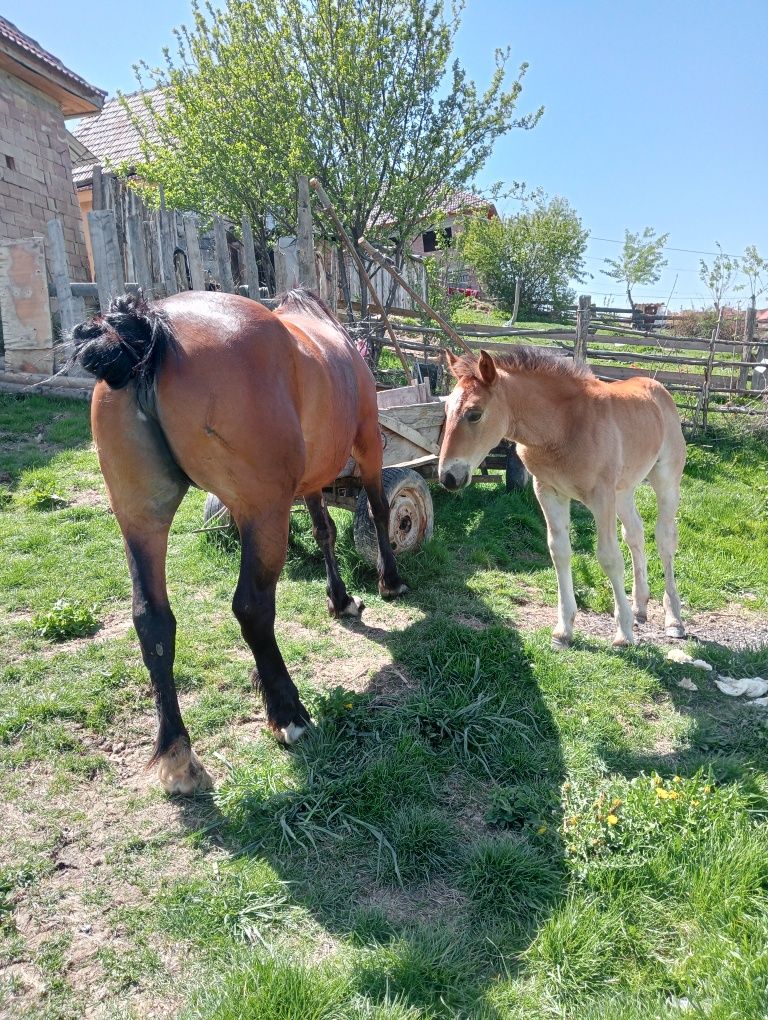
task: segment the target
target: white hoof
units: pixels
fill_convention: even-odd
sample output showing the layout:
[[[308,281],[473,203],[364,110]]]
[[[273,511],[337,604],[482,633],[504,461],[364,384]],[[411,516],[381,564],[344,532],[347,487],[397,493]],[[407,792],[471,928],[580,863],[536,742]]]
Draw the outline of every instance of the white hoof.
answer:
[[[571,647],[572,638],[566,634],[552,633],[551,646],[554,651],[563,651]]]
[[[366,607],[363,602],[359,597],[351,596],[349,602],[345,608],[341,611],[339,615],[355,618],[359,618]]]
[[[290,745],[297,742],[307,729],[306,725],[298,725],[292,722],[287,727],[283,727],[274,731],[277,740],[286,745]]]
[[[170,795],[188,796],[209,791],[213,788],[213,780],[193,751],[187,748],[176,750],[172,749],[159,760],[157,772],[158,777],[165,791]]]
[[[634,636],[628,637],[622,634],[617,634],[613,640],[612,646],[616,648],[623,648],[628,647],[634,644]]]
[[[665,633],[667,637],[677,639],[682,639],[686,637],[686,632],[684,626],[681,624],[676,623],[667,626],[665,629]]]

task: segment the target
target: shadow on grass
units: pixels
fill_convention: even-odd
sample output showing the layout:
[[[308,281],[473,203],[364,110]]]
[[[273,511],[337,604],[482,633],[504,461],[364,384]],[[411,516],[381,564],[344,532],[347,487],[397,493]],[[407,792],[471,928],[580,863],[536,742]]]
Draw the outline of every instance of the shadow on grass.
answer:
[[[540,691],[520,635],[465,583],[480,567],[468,557],[446,564],[423,553],[426,561],[405,566],[413,587],[407,602],[428,614],[403,629],[387,631],[355,622],[349,628],[385,646],[408,681],[393,690],[391,667],[372,677],[367,692],[335,690],[311,705],[317,725],[288,753],[264,741],[254,745],[254,758],[237,761],[215,799],[221,814],[212,816],[201,837],[227,849],[235,869],[254,878],[240,882],[235,904],[208,898],[207,911],[248,919],[251,897],[264,894],[263,863],[284,883],[283,914],[300,909],[321,930],[356,954],[352,992],[380,1005],[394,1000],[427,1016],[500,1016],[483,1000],[494,982],[515,972],[520,956],[566,893],[567,878],[560,832],[560,790],[565,774],[558,732]],[[291,546],[290,575],[316,577],[323,567],[300,527]],[[173,894],[191,928],[200,890]],[[458,626],[452,614],[457,603],[482,626]],[[191,830],[200,829],[198,809],[179,806]],[[456,596],[438,609],[448,578]],[[462,526],[450,521],[451,542],[456,542]],[[469,498],[472,513],[483,501]]]

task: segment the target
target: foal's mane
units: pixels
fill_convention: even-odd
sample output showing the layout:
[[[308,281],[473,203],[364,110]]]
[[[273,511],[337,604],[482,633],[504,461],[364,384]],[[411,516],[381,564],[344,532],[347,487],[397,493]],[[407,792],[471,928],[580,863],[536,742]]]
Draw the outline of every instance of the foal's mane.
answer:
[[[501,355],[493,354],[493,360],[498,369],[505,371],[523,373],[533,373],[559,377],[582,379],[593,378],[593,373],[588,366],[575,363],[572,358],[553,355],[533,347],[512,347],[509,353]],[[453,363],[452,371],[458,380],[473,378],[482,381],[478,359],[471,355],[463,355]]]

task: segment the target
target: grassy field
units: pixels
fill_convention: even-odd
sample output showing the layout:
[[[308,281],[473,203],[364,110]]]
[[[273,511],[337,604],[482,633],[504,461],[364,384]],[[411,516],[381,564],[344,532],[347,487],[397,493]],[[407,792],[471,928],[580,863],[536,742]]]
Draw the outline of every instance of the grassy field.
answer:
[[[263,730],[262,711],[248,687],[249,657],[229,608],[237,570],[237,550],[200,534],[203,493],[186,497],[170,537],[169,584],[179,627],[177,675],[185,717],[197,750],[218,782],[214,796],[169,801],[144,771],[154,731],[152,699],[130,618],[128,572],[91,446],[86,407],[72,401],[0,398],[0,639],[3,649],[0,700],[0,1016],[31,1019],[181,1017],[190,1020],[427,1020],[431,1018],[629,1020],[676,1016],[755,1020],[768,1012],[768,734],[766,710],[721,695],[711,674],[669,662],[663,645],[648,640],[624,652],[611,649],[610,591],[593,557],[593,525],[587,512],[574,512],[575,580],[580,607],[575,648],[563,654],[549,650],[556,590],[540,514],[530,491],[509,494],[492,482],[453,496],[434,489],[436,525],[433,543],[401,565],[412,594],[392,605],[377,598],[374,572],[353,551],[350,515],[338,511],[340,561],[350,589],[368,603],[363,623],[341,624],[326,617],[323,567],[304,513],[296,513],[278,603],[278,640],[317,726],[292,752],[281,749]],[[680,518],[679,585],[694,636],[685,646],[729,676],[768,675],[766,640],[768,627],[768,452],[764,442],[715,434],[691,444]],[[652,545],[651,490],[640,499],[649,534],[652,598],[661,598],[661,573]],[[56,629],[83,635],[56,641]]]

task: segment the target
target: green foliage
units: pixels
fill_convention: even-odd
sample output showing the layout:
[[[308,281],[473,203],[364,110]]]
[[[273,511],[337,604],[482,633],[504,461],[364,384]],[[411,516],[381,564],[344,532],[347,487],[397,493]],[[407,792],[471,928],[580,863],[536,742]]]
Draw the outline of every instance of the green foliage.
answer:
[[[49,640],[60,641],[83,636],[93,633],[98,626],[99,622],[93,610],[83,605],[64,599],[59,599],[49,610],[35,616],[33,622],[40,635]]]
[[[520,313],[533,313],[539,305],[551,303],[556,310],[573,301],[569,283],[584,280],[584,257],[588,235],[576,213],[564,198],[556,197],[548,201],[538,197],[532,206],[514,217],[489,219],[469,217],[465,230],[459,237],[459,244],[465,260],[476,269],[486,290],[509,312],[513,309],[517,278],[521,280]]]
[[[720,244],[716,243],[719,253],[710,265],[701,258],[700,263],[699,277],[701,281],[707,288],[712,296],[715,309],[719,313],[725,296],[732,286],[739,272],[739,260],[723,253]]]
[[[257,243],[265,247],[272,218],[281,232],[294,232],[295,183],[298,172],[320,177],[354,240],[375,220],[388,222],[378,232],[388,239],[397,237],[400,252],[420,221],[452,190],[466,186],[485,164],[496,138],[516,127],[533,128],[542,111],[514,118],[526,64],[509,84],[505,84],[508,53],[496,50],[496,66],[487,89],[480,91],[457,61],[450,63],[455,36],[460,26],[461,4],[455,5],[446,17],[442,3],[424,0],[230,0],[221,11],[194,0],[194,24],[177,32],[177,53],[166,52],[166,69],[155,71],[144,65],[140,72],[159,91],[146,97],[149,118],[134,118],[143,135],[145,162],[137,169],[145,180],[163,184],[171,205],[227,214],[238,222],[244,207],[253,221]]]
[[[750,245],[745,248],[745,252],[740,261],[740,270],[747,278],[750,298],[755,298],[764,293],[768,287],[768,260],[761,257],[755,245]]]
[[[630,305],[634,310],[634,302],[631,294],[633,286],[654,284],[658,281],[662,269],[668,264],[663,255],[663,249],[669,236],[668,232],[657,237],[653,228],[646,227],[642,233],[632,233],[626,229],[622,252],[618,259],[604,259],[605,264],[610,268],[602,271],[608,277],[624,283]]]
[[[66,500],[56,493],[59,484],[55,473],[49,469],[38,469],[24,472],[15,498],[18,505],[32,510],[46,510],[57,509],[67,504]]]

